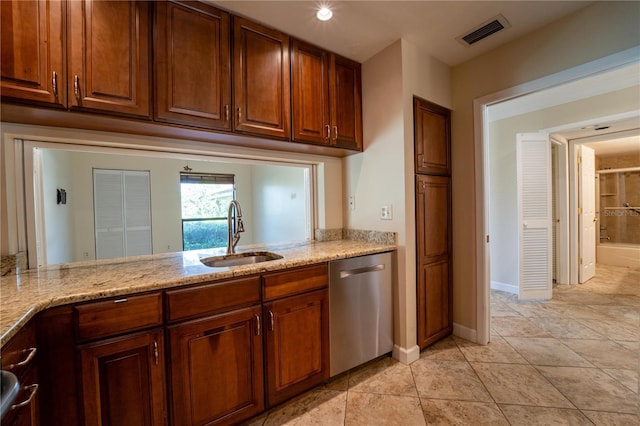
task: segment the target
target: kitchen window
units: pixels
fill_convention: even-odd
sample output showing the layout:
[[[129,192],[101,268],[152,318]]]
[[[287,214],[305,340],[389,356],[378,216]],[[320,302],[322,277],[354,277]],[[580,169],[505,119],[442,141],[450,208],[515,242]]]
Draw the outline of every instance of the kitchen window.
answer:
[[[227,233],[227,215],[229,203],[235,198],[235,192],[234,175],[228,174],[180,173],[180,180],[182,219],[183,250],[190,250],[221,247],[226,247],[228,238]]]

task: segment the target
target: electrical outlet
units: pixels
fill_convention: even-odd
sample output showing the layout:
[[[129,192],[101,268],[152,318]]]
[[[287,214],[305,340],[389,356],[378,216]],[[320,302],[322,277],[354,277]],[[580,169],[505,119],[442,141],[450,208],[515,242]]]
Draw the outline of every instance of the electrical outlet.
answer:
[[[385,220],[392,220],[393,217],[392,212],[392,205],[385,205],[381,207],[380,215],[380,219]]]
[[[349,196],[348,201],[349,210],[355,210],[355,200],[354,196]]]

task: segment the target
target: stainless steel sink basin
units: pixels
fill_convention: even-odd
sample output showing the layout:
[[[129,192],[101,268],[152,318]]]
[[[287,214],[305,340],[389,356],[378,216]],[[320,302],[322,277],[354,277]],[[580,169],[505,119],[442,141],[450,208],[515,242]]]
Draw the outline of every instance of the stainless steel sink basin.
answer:
[[[0,381],[1,385],[0,392],[0,419],[8,412],[19,391],[19,385],[18,381],[16,377],[13,373],[4,370],[0,370]]]
[[[206,266],[213,267],[227,267],[254,264],[283,258],[283,256],[271,252],[263,251],[256,252],[249,252],[226,255],[210,257],[200,259],[200,262]]]

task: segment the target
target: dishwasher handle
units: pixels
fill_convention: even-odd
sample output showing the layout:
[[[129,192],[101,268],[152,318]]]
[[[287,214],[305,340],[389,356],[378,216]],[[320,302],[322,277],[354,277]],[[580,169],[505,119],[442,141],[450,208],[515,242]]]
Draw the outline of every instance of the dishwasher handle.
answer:
[[[377,264],[379,265],[374,265],[355,269],[347,270],[340,271],[340,278],[343,279],[352,276],[370,272],[381,271],[385,269],[385,264]]]

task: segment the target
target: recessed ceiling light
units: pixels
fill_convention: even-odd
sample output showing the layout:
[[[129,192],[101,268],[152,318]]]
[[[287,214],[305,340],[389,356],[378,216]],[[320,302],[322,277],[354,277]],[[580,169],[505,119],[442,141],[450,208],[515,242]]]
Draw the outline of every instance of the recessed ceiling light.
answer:
[[[321,20],[322,21],[327,21],[331,19],[333,15],[332,11],[327,7],[323,5],[318,11],[316,15],[317,19]]]

